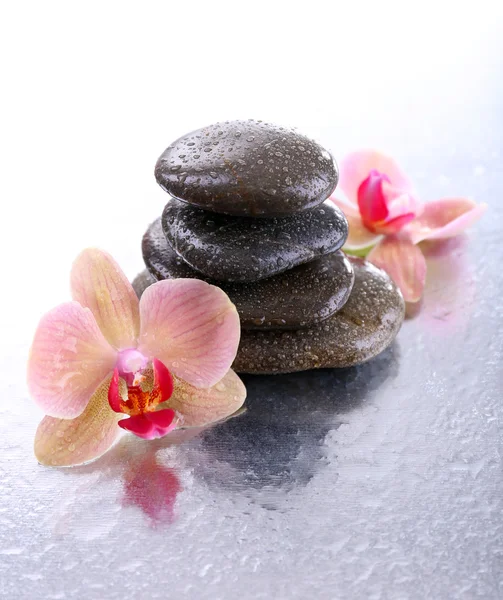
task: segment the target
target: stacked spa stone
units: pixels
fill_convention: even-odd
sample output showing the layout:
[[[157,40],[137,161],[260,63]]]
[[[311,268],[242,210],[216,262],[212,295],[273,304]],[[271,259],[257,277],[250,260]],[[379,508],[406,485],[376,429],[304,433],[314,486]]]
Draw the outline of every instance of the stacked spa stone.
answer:
[[[183,136],[166,149],[157,162],[155,173],[158,182],[171,196],[161,217],[151,224],[144,236],[142,250],[147,269],[133,282],[138,295],[154,281],[173,278],[198,278],[223,288],[238,309],[242,327],[242,339],[234,365],[235,371],[253,373],[279,373],[322,367],[340,367],[354,365],[375,356],[392,342],[404,318],[404,302],[399,292],[385,273],[361,260],[347,258],[340,250],[346,240],[348,228],[344,215],[328,198],[336,187],[338,174],[332,155],[316,143],[291,130],[252,120],[218,123]]]

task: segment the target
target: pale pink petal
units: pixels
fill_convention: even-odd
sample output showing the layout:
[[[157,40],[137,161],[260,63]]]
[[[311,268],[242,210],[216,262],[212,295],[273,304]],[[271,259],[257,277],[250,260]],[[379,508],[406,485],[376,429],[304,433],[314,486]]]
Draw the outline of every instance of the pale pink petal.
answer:
[[[145,290],[140,302],[141,326],[139,350],[147,356],[158,359],[176,376],[197,387],[209,387],[219,382],[229,369],[236,355],[240,337],[240,325],[238,313],[226,294],[219,288],[195,279],[176,279],[157,282]]]
[[[424,205],[412,194],[390,185],[386,182],[383,182],[382,186],[382,190],[385,197],[388,213],[386,220],[389,221],[408,214],[418,217],[422,214]]]
[[[243,404],[246,397],[246,388],[234,371],[230,370],[220,381],[210,388],[203,389],[197,388],[178,378],[174,379],[174,391],[172,397],[161,407],[170,407],[179,413],[183,417],[183,426],[197,427],[206,425],[226,418],[238,410]]]
[[[356,202],[350,201],[343,191],[338,188],[332,195],[329,199],[337,205],[343,212],[347,218],[352,217],[359,217],[360,213],[359,208]]]
[[[339,164],[340,170],[339,186],[347,196],[351,202],[357,203],[357,195],[358,189],[364,180],[368,177],[371,170],[376,170],[388,177],[392,185],[405,191],[412,191],[412,187],[409,180],[397,164],[391,157],[374,150],[361,150],[349,154],[343,158]]]
[[[356,252],[375,245],[383,237],[380,235],[367,229],[359,216],[355,217],[350,217],[346,215],[349,227],[347,240],[344,245],[344,250],[351,252]]]
[[[78,302],[68,302],[57,307],[42,317],[35,334],[28,362],[28,385],[31,395],[45,413],[54,417],[72,418],[81,414],[92,396],[105,377],[113,371],[117,354],[103,336],[90,310],[83,308]]]
[[[412,221],[416,216],[412,213],[408,213],[410,214],[405,214],[388,221],[388,220],[379,224],[376,228],[376,232],[378,232],[383,235],[389,235],[397,233],[403,229],[406,225]]]
[[[122,432],[117,423],[125,416],[114,413],[108,405],[107,394],[110,380],[108,377],[95,392],[83,413],[75,419],[58,419],[46,416],[40,424],[37,430],[35,440],[35,454],[39,462],[48,466],[75,466],[96,459],[107,451],[114,443]]]
[[[119,350],[130,348],[136,346],[139,330],[139,312],[138,299],[130,283],[113,258],[107,253],[95,248],[91,248],[83,251],[74,262],[71,274],[71,287],[73,299],[92,311],[101,330],[110,344]]]
[[[455,236],[462,232],[480,218],[487,208],[487,204],[477,204],[473,201],[465,198],[445,198],[425,204],[422,215],[408,226],[407,232],[414,244],[427,239],[441,239]]]
[[[370,262],[386,271],[400,289],[406,302],[416,302],[420,300],[423,292],[426,276],[426,261],[420,249],[409,240],[391,236],[381,241],[369,254],[367,258]]]

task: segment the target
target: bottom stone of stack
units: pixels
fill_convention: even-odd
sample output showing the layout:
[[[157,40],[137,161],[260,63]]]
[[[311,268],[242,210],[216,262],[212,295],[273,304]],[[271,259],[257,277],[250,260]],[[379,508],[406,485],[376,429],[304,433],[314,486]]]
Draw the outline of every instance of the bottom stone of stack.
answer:
[[[367,361],[379,354],[388,347],[397,335],[405,316],[405,305],[402,295],[386,273],[365,261],[351,258],[355,274],[355,282],[350,297],[342,309],[324,321],[311,327],[294,331],[242,331],[240,346],[232,368],[239,373],[264,374],[278,374],[320,368],[350,367]]]

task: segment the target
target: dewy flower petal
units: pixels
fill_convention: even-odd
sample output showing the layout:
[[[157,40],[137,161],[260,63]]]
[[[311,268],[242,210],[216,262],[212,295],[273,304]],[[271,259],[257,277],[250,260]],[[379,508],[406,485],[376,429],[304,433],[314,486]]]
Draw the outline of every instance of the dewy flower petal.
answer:
[[[387,176],[377,171],[373,170],[360,186],[358,190],[358,204],[363,223],[368,229],[376,233],[388,235],[399,231],[408,223],[413,220],[420,209],[420,205],[413,195],[391,185]]]
[[[369,254],[367,258],[370,262],[386,271],[400,289],[406,302],[415,302],[419,301],[422,295],[425,283],[426,275],[426,261],[420,249],[412,243],[409,239],[405,239],[394,236],[390,236],[381,241]]]
[[[147,412],[137,415],[132,416],[119,422],[119,426],[123,429],[131,432],[144,439],[153,439],[162,437],[177,427],[178,421],[175,411],[171,409],[164,409],[152,412]]]
[[[95,248],[89,248],[81,253],[74,262],[71,274],[71,287],[73,299],[92,311],[101,330],[111,345],[120,350],[136,346],[139,330],[139,308],[137,296],[125,275],[112,257],[107,253]]]
[[[236,355],[240,337],[240,328],[239,317],[235,307],[221,289],[196,279],[162,280],[147,288],[140,301],[141,329],[138,350],[145,355],[155,357],[159,360],[176,376],[197,387],[209,387],[219,382],[228,371]]]
[[[412,186],[409,180],[394,160],[390,157],[384,154],[374,150],[361,150],[349,154],[343,158],[339,165],[340,169],[339,187],[344,191],[350,201],[356,203],[358,190],[363,181],[367,178],[373,169],[385,175],[389,178],[391,185],[404,191],[412,192]]]
[[[415,216],[413,213],[409,213],[388,221],[382,223],[376,228],[380,234],[385,235],[392,235],[397,233],[402,230],[405,226],[413,220]]]
[[[110,381],[108,377],[99,387],[93,395],[84,412],[78,417],[74,419],[58,419],[48,416],[44,417],[37,430],[35,441],[35,455],[41,464],[51,466],[72,466],[79,465],[97,458],[106,452],[115,442],[121,433],[121,429],[116,425],[124,415],[118,415],[111,410],[107,402],[107,394]]]
[[[163,363],[157,359],[153,359],[152,363],[153,365],[154,377],[155,385],[159,388],[162,400],[161,402],[168,399],[172,396],[174,388],[174,381],[172,375]]]
[[[425,204],[422,215],[407,227],[407,232],[413,242],[418,243],[424,240],[441,239],[451,237],[457,235],[462,232],[480,218],[487,208],[487,204],[477,204],[473,201],[465,198],[445,198]]]
[[[371,231],[363,224],[357,204],[352,203],[339,189],[329,199],[342,210],[348,222],[348,236],[344,245],[344,250],[350,253],[359,252],[375,245],[380,240],[382,236]]]
[[[349,227],[347,240],[344,245],[344,249],[351,253],[352,252],[356,252],[374,246],[382,239],[382,235],[370,231],[359,218],[347,217]]]
[[[28,385],[30,393],[39,406],[50,416],[63,418],[74,418],[81,414],[92,396],[106,376],[113,371],[116,357],[116,353],[103,336],[92,313],[76,302],[69,302],[61,305],[47,313],[41,320],[35,334],[28,363]]]
[[[230,370],[220,381],[210,388],[203,389],[197,388],[178,378],[174,378],[174,391],[172,397],[163,406],[172,408],[184,416],[184,426],[196,427],[203,426],[226,418],[238,410],[243,404],[246,397],[246,388],[234,371]]]
[[[387,206],[386,199],[383,192],[383,183],[389,182],[388,176],[375,170],[371,170],[367,177],[363,180],[358,189],[357,194],[357,199],[361,217],[363,222],[369,229],[373,230],[373,223],[385,221],[389,212]]]
[[[334,192],[330,197],[330,200],[336,204],[343,212],[347,218],[352,217],[356,217],[361,218],[359,208],[357,203],[350,200],[346,195],[341,189],[337,188]]]

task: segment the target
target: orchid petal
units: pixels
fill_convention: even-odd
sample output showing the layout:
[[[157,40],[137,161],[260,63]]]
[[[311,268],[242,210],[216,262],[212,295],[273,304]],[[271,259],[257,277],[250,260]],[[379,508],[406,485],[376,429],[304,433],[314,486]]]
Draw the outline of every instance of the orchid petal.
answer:
[[[71,275],[72,298],[92,311],[101,330],[110,344],[119,350],[130,348],[136,346],[139,330],[139,314],[138,299],[131,285],[123,272],[113,258],[107,253],[95,248],[90,248],[85,250],[78,256],[73,265]]]
[[[389,213],[386,198],[383,191],[383,184],[389,181],[386,175],[372,170],[360,185],[357,192],[357,199],[361,217],[364,223],[370,226],[377,222],[383,221],[387,218]]]
[[[107,378],[94,393],[85,410],[80,416],[74,419],[58,419],[47,416],[41,422],[37,430],[35,440],[35,455],[41,464],[49,466],[75,466],[96,459],[107,451],[114,443],[122,432],[117,424],[124,415],[118,415],[112,411],[108,405],[107,396],[110,378]]]
[[[210,388],[203,389],[197,388],[178,378],[175,378],[174,392],[170,400],[162,405],[171,407],[183,416],[183,426],[197,427],[206,425],[224,419],[238,410],[243,404],[246,397],[246,389],[243,383],[233,370],[229,370],[222,380]]]
[[[35,334],[28,363],[28,385],[31,395],[44,412],[52,417],[73,418],[80,415],[104,378],[114,369],[116,353],[103,336],[91,311],[84,308],[77,302],[69,302],[60,305],[42,317]]]
[[[346,215],[348,222],[348,236],[344,245],[344,250],[350,252],[355,252],[363,249],[372,247],[379,242],[382,236],[371,231],[364,225],[360,217],[350,217]]]
[[[352,217],[360,217],[360,213],[359,208],[356,202],[351,201],[342,190],[338,189],[332,194],[329,199],[337,205],[343,212],[347,218]]]
[[[239,317],[235,307],[221,289],[196,279],[176,279],[157,282],[145,290],[140,301],[141,327],[139,350],[147,356],[154,357],[161,361],[174,375],[197,387],[210,387],[220,381],[228,371],[236,355],[240,337],[240,328]]]
[[[422,213],[424,205],[411,193],[403,190],[392,185],[385,181],[382,185],[382,190],[385,197],[388,210],[387,220],[389,221],[401,216],[408,214],[412,214],[418,217]]]
[[[349,200],[342,190],[337,189],[335,193],[330,198],[343,212],[348,222],[348,236],[344,245],[344,250],[348,252],[359,252],[362,250],[370,248],[380,240],[382,236],[371,231],[363,224],[358,205]]]
[[[370,262],[386,271],[400,289],[406,302],[415,302],[419,301],[422,295],[424,287],[426,275],[426,261],[420,249],[409,240],[392,236],[384,239],[370,252],[367,258]]]
[[[387,176],[393,186],[402,190],[412,192],[412,186],[409,180],[397,164],[391,157],[374,150],[361,150],[349,154],[342,159],[339,164],[340,170],[339,186],[347,196],[351,202],[356,203],[358,190],[363,181],[367,178],[373,169]]]
[[[429,239],[441,239],[456,236],[467,228],[480,218],[487,208],[487,204],[477,204],[472,200],[464,198],[445,198],[436,201],[430,202],[424,205],[424,209],[422,215],[411,223],[407,230],[411,240],[416,243]]]
[[[120,394],[119,379],[119,372],[118,368],[115,368],[110,383],[108,390],[108,399],[109,405],[112,410],[117,413],[123,413],[122,406],[123,401]]]
[[[138,415],[132,416],[119,422],[119,426],[123,429],[129,431],[139,437],[146,439],[153,439],[162,437],[177,427],[178,421],[175,411],[171,409],[158,410],[160,411],[142,413]]]
[[[171,374],[165,365],[160,361],[154,358],[152,362],[154,373],[155,381],[155,385],[160,389],[162,401],[166,401],[172,396],[174,387],[174,383],[173,378]]]
[[[404,228],[407,224],[411,222],[415,217],[414,213],[408,213],[395,218],[391,220],[380,223],[378,227],[376,227],[376,231],[383,235],[389,235],[397,233]]]

